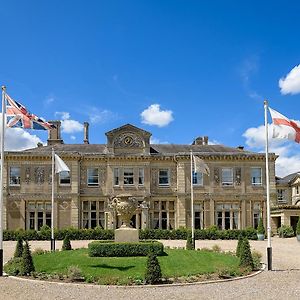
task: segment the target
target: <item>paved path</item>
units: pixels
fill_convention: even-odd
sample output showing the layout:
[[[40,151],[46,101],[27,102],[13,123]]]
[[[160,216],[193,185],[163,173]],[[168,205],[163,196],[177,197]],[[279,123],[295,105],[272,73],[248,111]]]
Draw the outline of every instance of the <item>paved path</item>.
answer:
[[[258,275],[247,279],[219,283],[190,285],[184,286],[156,287],[119,287],[73,284],[65,284],[36,281],[21,280],[5,277],[0,277],[0,299],[70,299],[129,299],[133,300],[162,299],[238,299],[300,299],[300,245],[295,238],[287,239],[280,239],[276,237],[272,239],[273,255],[273,267],[274,271],[265,271]],[[211,248],[214,245],[219,245],[225,251],[235,251],[237,241],[206,241],[197,241],[196,246],[200,248],[205,247]],[[265,256],[267,242],[251,241],[251,248],[263,253],[263,260],[266,261]],[[4,242],[4,259],[7,260],[12,256],[15,246],[15,242]],[[32,242],[31,245],[32,250],[39,248],[49,249],[50,242]],[[166,246],[177,247],[183,247],[186,241],[163,241]],[[88,241],[72,241],[73,248],[83,247],[87,245]],[[61,247],[60,241],[57,246]]]

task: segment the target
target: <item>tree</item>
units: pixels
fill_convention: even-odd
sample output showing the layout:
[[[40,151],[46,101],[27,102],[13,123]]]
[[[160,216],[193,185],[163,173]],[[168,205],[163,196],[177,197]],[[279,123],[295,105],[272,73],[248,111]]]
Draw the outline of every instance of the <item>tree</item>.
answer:
[[[243,239],[244,239],[242,235],[240,234],[238,238],[238,242],[236,250],[236,256],[239,257],[240,257],[241,247],[242,247]]]
[[[159,262],[156,255],[152,252],[150,252],[148,256],[146,269],[145,278],[146,283],[150,284],[154,284],[159,282],[161,279],[161,270]]]
[[[22,274],[25,275],[29,275],[30,273],[35,271],[35,270],[31,253],[30,248],[27,240],[25,243],[25,244],[22,255],[23,261]]]
[[[195,248],[195,244],[193,242],[192,235],[189,231],[187,235],[186,249],[189,250],[194,250]]]
[[[240,249],[240,266],[245,267],[250,267],[252,270],[254,267],[253,260],[252,256],[249,242],[247,238],[244,238]]]
[[[15,249],[14,256],[15,258],[20,257],[22,257],[23,249],[23,241],[21,237],[18,237],[17,240],[16,248]]]
[[[259,234],[263,234],[264,236],[265,232],[265,229],[263,223],[263,219],[264,218],[260,217],[259,222],[257,229],[257,233]]]

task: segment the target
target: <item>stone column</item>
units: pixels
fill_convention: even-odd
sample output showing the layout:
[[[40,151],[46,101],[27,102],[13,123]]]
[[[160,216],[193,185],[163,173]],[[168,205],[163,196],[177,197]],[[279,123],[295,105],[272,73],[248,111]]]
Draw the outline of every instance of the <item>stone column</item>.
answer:
[[[142,205],[141,203],[141,229],[145,229],[150,227],[148,223],[148,221],[149,209],[147,204],[146,201],[143,201]]]

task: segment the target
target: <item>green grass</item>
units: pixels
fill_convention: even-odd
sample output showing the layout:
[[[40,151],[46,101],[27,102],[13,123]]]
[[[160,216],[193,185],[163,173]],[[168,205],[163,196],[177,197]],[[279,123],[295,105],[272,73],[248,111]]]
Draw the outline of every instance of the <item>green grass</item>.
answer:
[[[96,282],[103,284],[128,284],[138,281],[143,281],[144,277],[147,257],[89,257],[87,248],[69,251],[51,252],[40,255],[34,255],[33,258],[36,271],[40,273],[42,272],[50,274],[67,274],[68,266],[78,266],[87,281]],[[158,257],[162,271],[162,275],[164,278],[188,276],[200,274],[209,274],[218,272],[221,269],[232,270],[239,274],[239,262],[237,257],[227,254],[207,251],[177,250],[166,250],[167,255]]]

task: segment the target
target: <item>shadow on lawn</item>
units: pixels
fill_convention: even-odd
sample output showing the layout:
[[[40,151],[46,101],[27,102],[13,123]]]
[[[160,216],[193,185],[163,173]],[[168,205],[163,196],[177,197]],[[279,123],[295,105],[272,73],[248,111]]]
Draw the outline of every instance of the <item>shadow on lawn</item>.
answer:
[[[129,266],[121,267],[113,266],[105,264],[100,264],[91,266],[93,268],[97,268],[112,269],[116,269],[120,271],[126,271],[135,267],[136,266]]]

